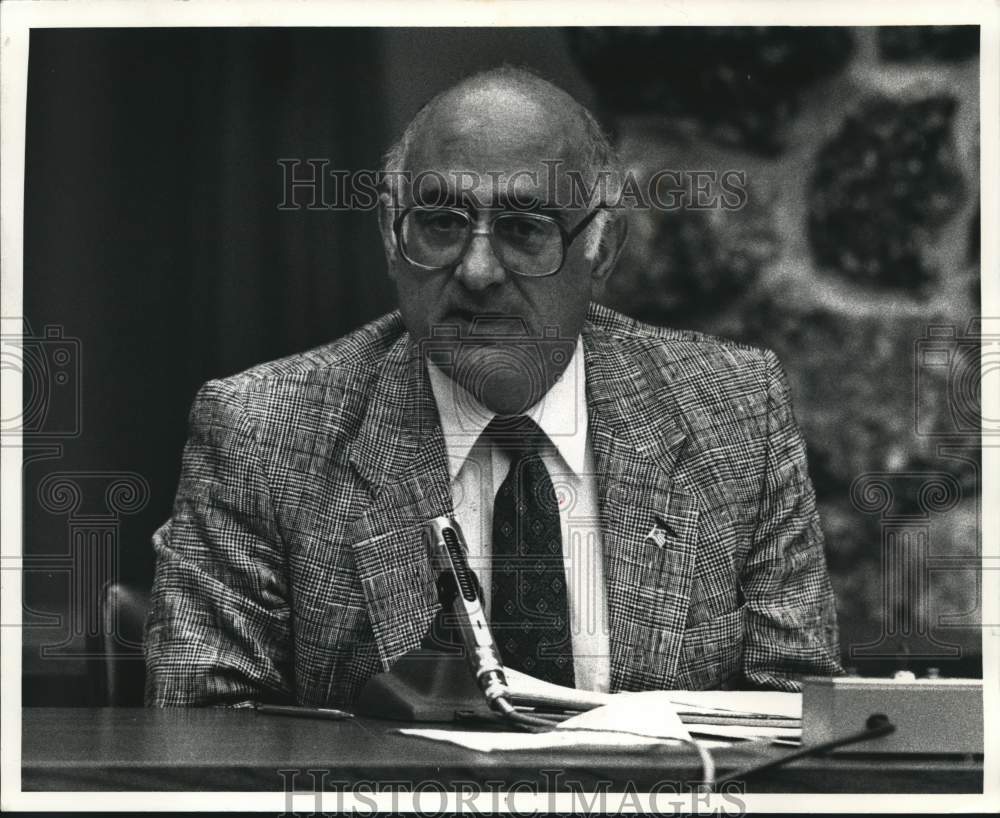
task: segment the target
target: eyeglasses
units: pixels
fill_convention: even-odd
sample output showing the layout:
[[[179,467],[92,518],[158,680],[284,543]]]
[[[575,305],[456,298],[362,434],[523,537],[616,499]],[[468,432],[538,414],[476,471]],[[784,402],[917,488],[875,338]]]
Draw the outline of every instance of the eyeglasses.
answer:
[[[511,211],[500,212],[491,219],[486,231],[475,231],[473,217],[466,211],[458,208],[414,206],[406,209],[395,220],[393,228],[402,255],[411,265],[430,270],[446,268],[456,264],[464,257],[475,235],[488,235],[493,252],[506,270],[522,276],[541,277],[556,274],[563,265],[567,248],[595,218],[600,209],[592,210],[569,232],[556,219],[542,214]]]

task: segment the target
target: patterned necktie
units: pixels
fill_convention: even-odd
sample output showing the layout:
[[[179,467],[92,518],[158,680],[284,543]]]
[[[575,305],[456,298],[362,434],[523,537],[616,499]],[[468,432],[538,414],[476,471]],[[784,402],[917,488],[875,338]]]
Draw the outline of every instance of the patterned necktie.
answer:
[[[559,513],[553,485],[538,450],[549,442],[539,427],[526,415],[503,418],[497,416],[483,433],[510,456],[511,464],[508,474],[496,495],[493,514],[491,627],[505,664],[538,678],[573,688],[575,681]]]

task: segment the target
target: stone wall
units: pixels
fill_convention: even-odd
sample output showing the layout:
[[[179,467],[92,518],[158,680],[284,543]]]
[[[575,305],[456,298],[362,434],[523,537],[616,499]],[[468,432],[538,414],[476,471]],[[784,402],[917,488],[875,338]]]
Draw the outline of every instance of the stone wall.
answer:
[[[696,171],[737,172],[744,196],[718,197],[710,206],[636,210],[631,215],[631,236],[604,301],[650,323],[700,330],[775,349],[789,372],[797,416],[805,432],[839,606],[845,663],[864,672],[895,665],[938,666],[944,674],[975,672],[979,651],[977,573],[960,560],[945,566],[942,557],[974,556],[979,550],[978,345],[969,322],[979,315],[978,29],[971,27],[898,27],[892,28],[574,29],[568,32],[572,52],[592,85],[628,169],[645,181],[662,168],[683,172],[682,190]]]

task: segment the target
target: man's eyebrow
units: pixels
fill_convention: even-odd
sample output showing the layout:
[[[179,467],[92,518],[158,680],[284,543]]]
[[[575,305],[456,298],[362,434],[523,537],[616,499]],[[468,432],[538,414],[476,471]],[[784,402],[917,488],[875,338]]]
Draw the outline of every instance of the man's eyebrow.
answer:
[[[481,209],[502,210],[516,212],[535,213],[548,216],[557,220],[567,226],[572,220],[572,213],[566,209],[564,205],[557,202],[549,202],[541,196],[525,192],[517,193],[516,191],[510,194],[504,191],[497,191],[496,195],[491,197],[491,201],[484,203],[475,199],[479,197],[463,197],[472,200],[463,202],[470,210],[477,211]]]
[[[450,183],[443,187],[434,177],[428,177],[413,191],[415,203],[419,205],[464,208],[475,214],[482,210],[503,210],[544,214],[568,225],[571,220],[571,213],[558,203],[548,203],[540,196],[527,192],[497,190],[482,196],[471,190],[459,190]]]

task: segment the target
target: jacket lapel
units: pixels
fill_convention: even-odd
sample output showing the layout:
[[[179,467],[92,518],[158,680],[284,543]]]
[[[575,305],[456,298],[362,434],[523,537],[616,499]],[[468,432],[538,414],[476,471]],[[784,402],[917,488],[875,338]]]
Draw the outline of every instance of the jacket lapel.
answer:
[[[390,351],[376,384],[365,420],[351,452],[352,463],[374,497],[370,506],[351,526],[347,537],[352,541],[356,569],[365,596],[376,645],[383,668],[387,669],[398,656],[419,645],[439,605],[422,533],[422,524],[433,517],[453,514],[445,446],[430,385],[423,365],[404,337]]]
[[[589,321],[583,333],[589,410],[589,430],[597,472],[605,566],[611,657],[611,691],[670,688],[675,676],[688,609],[695,564],[699,507],[698,499],[672,479],[687,438],[662,371],[656,370],[653,382],[646,376],[641,358],[622,349],[622,342]]]

